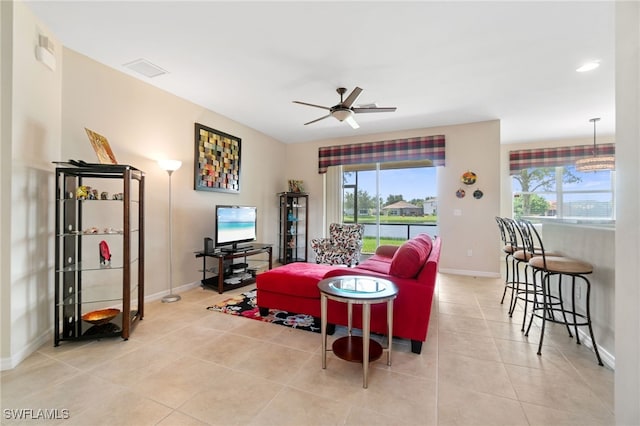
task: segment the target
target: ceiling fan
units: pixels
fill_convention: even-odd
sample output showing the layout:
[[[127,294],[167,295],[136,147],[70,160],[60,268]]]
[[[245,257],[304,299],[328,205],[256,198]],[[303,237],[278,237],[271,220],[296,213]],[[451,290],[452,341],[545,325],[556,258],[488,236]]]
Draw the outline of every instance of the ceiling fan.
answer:
[[[336,90],[340,96],[340,103],[331,107],[324,106],[298,101],[292,101],[295,103],[328,110],[329,114],[314,120],[304,123],[306,125],[311,124],[326,118],[332,116],[341,122],[345,121],[354,129],[360,128],[354,118],[354,114],[362,113],[381,112],[392,112],[396,111],[397,107],[378,107],[376,104],[359,106],[352,106],[360,95],[363,89],[355,87],[351,93],[343,101],[343,96],[346,92],[346,88],[341,87],[336,89]]]

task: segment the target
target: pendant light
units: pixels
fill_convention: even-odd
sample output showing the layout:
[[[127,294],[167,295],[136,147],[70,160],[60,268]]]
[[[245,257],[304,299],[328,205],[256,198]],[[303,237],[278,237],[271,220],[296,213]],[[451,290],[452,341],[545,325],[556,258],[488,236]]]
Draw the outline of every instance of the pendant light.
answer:
[[[593,122],[594,128],[593,156],[580,159],[576,161],[575,165],[576,171],[583,172],[591,172],[602,171],[615,170],[615,157],[610,155],[604,156],[597,156],[596,139],[596,122],[600,120],[600,118],[593,118],[588,121]]]

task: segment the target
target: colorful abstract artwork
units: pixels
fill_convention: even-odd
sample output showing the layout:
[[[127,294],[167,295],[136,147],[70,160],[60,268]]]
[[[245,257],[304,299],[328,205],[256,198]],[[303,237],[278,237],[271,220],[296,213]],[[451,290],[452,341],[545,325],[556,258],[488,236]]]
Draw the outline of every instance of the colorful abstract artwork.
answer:
[[[240,188],[241,139],[236,137],[205,126],[195,122],[195,176],[194,189],[208,191],[239,192]]]

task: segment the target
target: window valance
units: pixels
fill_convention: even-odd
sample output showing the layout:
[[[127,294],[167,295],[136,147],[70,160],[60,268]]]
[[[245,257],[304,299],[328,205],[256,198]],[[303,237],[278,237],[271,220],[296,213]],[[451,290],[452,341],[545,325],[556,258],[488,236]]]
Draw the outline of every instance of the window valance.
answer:
[[[517,174],[522,170],[530,168],[553,167],[559,166],[572,165],[579,159],[594,156],[594,149],[593,145],[580,145],[578,146],[533,149],[510,151],[509,156],[510,175]],[[615,155],[615,144],[611,143],[609,144],[598,144],[596,147],[598,156],[603,155]]]
[[[326,173],[329,166],[392,162],[403,161],[430,160],[434,166],[445,166],[445,136],[441,135],[429,136],[383,141],[355,144],[339,145],[319,148],[319,174]]]

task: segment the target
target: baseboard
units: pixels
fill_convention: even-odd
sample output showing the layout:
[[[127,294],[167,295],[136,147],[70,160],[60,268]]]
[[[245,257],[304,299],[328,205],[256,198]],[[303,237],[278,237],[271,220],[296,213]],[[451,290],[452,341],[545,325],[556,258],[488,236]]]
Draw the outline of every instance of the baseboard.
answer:
[[[48,341],[53,345],[53,328],[50,329],[42,333],[40,336],[33,340],[19,351],[9,357],[2,358],[0,361],[0,371],[9,370],[14,368],[37,350]]]
[[[500,272],[479,271],[463,270],[455,269],[439,268],[439,272],[447,274],[460,275],[477,277],[496,278],[500,278],[501,276]]]
[[[615,371],[615,356],[614,356],[600,345],[598,345],[598,350],[600,357],[602,361],[605,365]],[[578,333],[580,336],[580,340],[581,344],[593,350],[593,343],[588,333],[582,329],[578,329]],[[595,352],[594,355],[595,358]]]
[[[201,281],[199,280],[194,282],[185,284],[181,286],[173,288],[173,293],[179,294],[179,293],[187,291],[197,287],[201,286]],[[145,296],[145,303],[154,301],[162,299],[165,296],[170,294],[169,290],[163,290],[163,291],[149,295]]]

